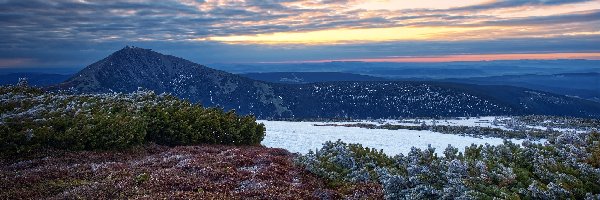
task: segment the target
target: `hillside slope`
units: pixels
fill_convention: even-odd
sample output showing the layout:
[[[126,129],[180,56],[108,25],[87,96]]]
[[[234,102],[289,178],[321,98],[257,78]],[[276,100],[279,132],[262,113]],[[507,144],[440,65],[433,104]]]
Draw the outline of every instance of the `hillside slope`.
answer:
[[[535,74],[517,75],[496,76],[488,77],[476,77],[460,79],[445,79],[444,81],[470,84],[487,85],[508,85],[520,87],[524,87],[553,93],[569,95],[600,102],[600,72],[589,72],[587,73],[568,73],[548,75],[533,75]]]

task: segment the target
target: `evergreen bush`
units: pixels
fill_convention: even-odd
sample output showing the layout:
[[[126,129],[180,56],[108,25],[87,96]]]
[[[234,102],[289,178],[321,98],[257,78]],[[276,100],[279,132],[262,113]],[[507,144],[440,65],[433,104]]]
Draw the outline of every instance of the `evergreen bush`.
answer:
[[[241,116],[232,111],[226,112],[217,108],[205,108],[198,104],[191,103],[166,94],[157,95],[150,91],[141,90],[130,94],[74,94],[45,92],[39,89],[24,85],[0,87],[0,153],[4,156],[8,156],[18,153],[25,153],[40,148],[48,147],[71,150],[120,149],[151,142],[164,145],[226,144],[237,145],[259,145],[263,138],[265,130],[264,125],[256,123],[256,119],[252,116]]]

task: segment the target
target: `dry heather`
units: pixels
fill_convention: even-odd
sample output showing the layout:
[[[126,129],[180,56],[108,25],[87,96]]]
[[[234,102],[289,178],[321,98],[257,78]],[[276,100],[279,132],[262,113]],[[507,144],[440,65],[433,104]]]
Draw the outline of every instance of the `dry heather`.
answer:
[[[74,152],[54,150],[39,153],[29,158],[20,158],[16,160],[0,160],[0,199],[130,199],[189,198],[210,199],[328,199],[349,198],[353,199],[374,198],[378,199],[383,198],[381,185],[375,184],[359,184],[337,189],[328,189],[324,181],[305,171],[293,163],[295,155],[285,150],[251,146],[230,146],[214,145],[170,147],[155,145],[149,145],[128,150],[114,151],[90,151]]]

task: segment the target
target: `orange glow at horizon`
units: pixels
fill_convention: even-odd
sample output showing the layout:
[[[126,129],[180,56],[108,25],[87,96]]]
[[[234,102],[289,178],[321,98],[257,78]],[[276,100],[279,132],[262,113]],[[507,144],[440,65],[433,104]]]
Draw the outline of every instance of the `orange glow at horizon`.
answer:
[[[413,41],[459,41],[495,39],[520,38],[526,37],[533,38],[547,38],[559,36],[600,35],[600,31],[578,30],[567,30],[558,33],[554,27],[521,25],[519,26],[430,26],[425,27],[415,26],[376,28],[358,28],[352,29],[348,28],[332,29],[298,32],[280,32],[250,35],[238,35],[224,36],[204,37],[192,39],[192,41],[213,41],[231,44],[247,44],[280,45],[293,44],[308,45],[354,44],[376,42]]]
[[[12,59],[0,59],[0,68],[6,68],[11,67],[24,65],[33,63],[34,61],[33,59],[25,58],[16,58]]]
[[[345,28],[302,32],[281,32],[265,34],[228,36],[222,36],[203,38],[196,38],[195,41],[204,41],[208,40],[234,44],[242,44],[246,43],[259,44],[305,44],[309,45],[316,44],[335,44],[346,43],[369,42],[399,41],[418,40],[436,40],[465,33],[490,30],[496,28],[491,26],[481,27],[448,27],[440,26],[438,27],[399,27],[377,28],[365,28],[349,29]]]
[[[300,61],[267,62],[261,62],[264,63],[311,63],[334,62],[411,62],[447,62],[470,61],[481,61],[504,60],[545,60],[568,59],[577,59],[600,60],[600,52],[592,52],[590,53],[526,53],[504,54],[476,54],[454,55],[426,56],[403,56],[379,58],[369,58],[347,59],[316,60]]]

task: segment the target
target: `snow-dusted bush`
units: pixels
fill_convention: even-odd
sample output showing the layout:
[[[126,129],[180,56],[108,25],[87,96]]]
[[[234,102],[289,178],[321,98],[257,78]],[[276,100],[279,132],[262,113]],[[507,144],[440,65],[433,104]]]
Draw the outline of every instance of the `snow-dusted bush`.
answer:
[[[519,145],[506,141],[500,145],[473,145],[465,148],[464,153],[459,153],[458,149],[451,146],[447,146],[443,156],[438,156],[431,147],[423,150],[414,148],[406,155],[397,155],[392,158],[371,149],[364,148],[356,144],[347,144],[340,141],[327,143],[320,149],[297,159],[307,170],[331,181],[349,184],[358,181],[373,181],[382,184],[386,199],[521,199],[596,199],[600,197],[600,169],[598,158],[600,154],[600,133],[593,131],[585,133],[568,132],[550,139],[544,144],[525,142]],[[368,178],[356,179],[354,174],[368,174]]]
[[[387,166],[392,166],[393,160],[382,152],[375,149],[365,148],[358,144],[346,144],[338,140],[335,142],[326,142],[323,147],[315,152],[311,151],[304,156],[299,157],[298,161],[305,166],[310,171],[320,176],[325,177],[330,180],[330,185],[338,185],[345,182],[365,182],[377,180],[378,176],[376,172],[376,167]]]
[[[86,94],[76,95],[64,93],[52,93],[29,87],[25,85],[0,87],[0,153],[5,156],[14,153],[25,152],[42,147],[50,147],[75,150],[86,150],[124,148],[150,142],[168,145],[186,145],[203,143],[222,144],[245,144],[258,145],[263,138],[265,130],[263,124],[257,124],[253,116],[238,116],[233,111],[225,112],[220,109],[206,108],[165,94],[157,95],[150,91],[141,90],[130,94]]]

